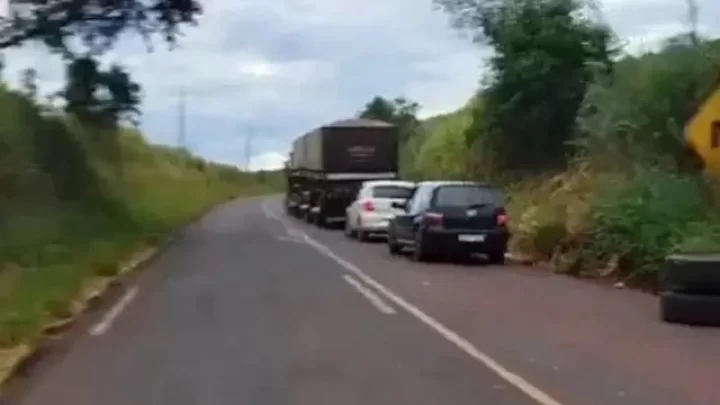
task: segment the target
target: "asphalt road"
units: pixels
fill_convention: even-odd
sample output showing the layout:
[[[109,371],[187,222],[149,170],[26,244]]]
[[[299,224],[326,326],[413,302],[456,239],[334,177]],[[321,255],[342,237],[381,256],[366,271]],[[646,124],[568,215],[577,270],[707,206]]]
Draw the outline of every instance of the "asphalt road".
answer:
[[[115,305],[96,316],[61,359],[34,374],[14,403],[27,405],[260,404],[360,404],[615,405],[705,405],[720,403],[720,390],[714,380],[720,373],[720,331],[669,326],[657,322],[653,297],[603,287],[527,269],[484,265],[418,264],[401,257],[390,257],[383,244],[363,244],[343,238],[342,232],[316,229],[283,215],[278,198],[237,201],[219,208],[191,227],[129,287]]]

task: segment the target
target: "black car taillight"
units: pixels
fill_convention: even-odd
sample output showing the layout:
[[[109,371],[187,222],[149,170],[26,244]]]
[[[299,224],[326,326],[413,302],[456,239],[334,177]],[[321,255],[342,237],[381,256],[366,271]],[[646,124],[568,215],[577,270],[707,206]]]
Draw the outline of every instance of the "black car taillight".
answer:
[[[424,221],[426,225],[430,228],[442,228],[443,226],[443,215],[439,213],[434,213],[430,212],[424,214]]]

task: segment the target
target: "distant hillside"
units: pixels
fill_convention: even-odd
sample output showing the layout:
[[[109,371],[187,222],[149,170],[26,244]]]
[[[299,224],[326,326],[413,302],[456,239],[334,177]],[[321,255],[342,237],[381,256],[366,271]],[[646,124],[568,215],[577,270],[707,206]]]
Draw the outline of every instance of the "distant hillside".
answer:
[[[420,130],[403,148],[402,165],[405,177],[416,179],[441,178],[464,178],[466,170],[466,165],[471,154],[465,142],[465,131],[471,120],[471,111],[472,105],[469,101],[467,104],[456,111],[435,116],[422,120]]]

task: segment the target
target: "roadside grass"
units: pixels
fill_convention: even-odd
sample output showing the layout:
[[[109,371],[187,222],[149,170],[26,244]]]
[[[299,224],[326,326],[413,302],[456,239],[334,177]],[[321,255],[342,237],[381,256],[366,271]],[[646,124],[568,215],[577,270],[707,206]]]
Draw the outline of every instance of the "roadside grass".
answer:
[[[53,322],[71,316],[82,294],[100,280],[112,278],[139,252],[159,245],[175,230],[193,220],[215,205],[236,197],[268,194],[281,190],[282,180],[280,173],[242,173],[235,167],[204,161],[185,150],[148,144],[136,130],[122,128],[113,130],[89,127],[57,112],[49,113],[29,99],[0,85],[0,169],[0,351],[14,353],[10,348],[34,346],[42,336],[44,327]],[[1,370],[7,369],[14,359],[9,355],[0,366]]]
[[[2,268],[0,266],[0,347],[9,347],[23,343],[32,343],[41,337],[42,327],[55,320],[70,316],[72,304],[87,282],[96,277],[111,277],[116,276],[122,263],[127,261],[142,248],[159,244],[173,230],[189,222],[216,204],[235,197],[266,194],[275,190],[252,183],[247,185],[193,180],[165,181],[152,185],[144,180],[128,205],[130,210],[112,212],[106,209],[77,208],[72,212],[59,213],[52,216],[32,217],[28,221],[43,222],[25,230],[23,238],[17,233],[4,234],[1,239],[15,242],[1,247]],[[20,221],[15,229],[22,228],[24,224]]]
[[[511,188],[509,209],[513,223],[513,251],[536,261],[549,262],[557,272],[586,277],[609,277],[642,287],[656,287],[667,254],[679,252],[708,252],[720,245],[720,218],[717,214],[716,186],[698,175],[681,174],[656,167],[639,166],[634,169],[615,172],[592,170],[586,166],[578,165],[568,172],[550,177],[540,177],[528,180]]]

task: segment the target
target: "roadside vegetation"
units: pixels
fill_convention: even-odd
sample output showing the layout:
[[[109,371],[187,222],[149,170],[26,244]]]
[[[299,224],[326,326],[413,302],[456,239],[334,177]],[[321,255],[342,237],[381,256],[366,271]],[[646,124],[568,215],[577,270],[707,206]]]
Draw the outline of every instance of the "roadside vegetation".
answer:
[[[258,174],[243,173],[234,167],[208,162],[181,149],[151,145],[135,130],[125,126],[105,127],[80,121],[75,117],[36,103],[26,95],[3,86],[0,90],[0,250],[0,346],[12,345],[36,337],[42,324],[69,315],[71,303],[86,283],[95,276],[112,276],[118,272],[121,264],[143,247],[157,245],[172,231],[191,220],[213,205],[237,196],[268,193],[279,189],[278,175],[272,173],[260,178]]]
[[[146,35],[159,34],[172,43],[181,25],[193,22],[200,10],[196,1],[141,1],[105,2],[99,9],[96,4],[75,5],[74,13],[65,12],[73,5],[63,0],[30,3],[24,13],[2,21],[3,35],[0,39],[0,50],[37,40],[48,46],[49,57],[62,57],[66,62],[66,81],[53,102],[41,100],[32,68],[24,72],[21,89],[0,82],[0,349],[35,343],[48,323],[71,315],[78,296],[96,279],[112,277],[137,252],[160,244],[170,233],[198,216],[212,206],[237,196],[262,194],[279,190],[282,186],[280,173],[243,173],[233,166],[208,162],[182,149],[149,144],[133,125],[139,119],[140,87],[120,65],[101,68],[96,58],[109,48],[122,30],[137,29]],[[6,366],[0,355],[0,369]]]
[[[691,25],[687,33],[669,38],[655,51],[630,55],[589,3],[573,0],[437,0],[458,29],[469,32],[478,44],[494,49],[476,97],[457,112],[424,120],[404,142],[404,172],[415,179],[444,177],[488,180],[506,187],[514,237],[512,251],[531,260],[551,263],[555,271],[580,276],[608,278],[653,287],[667,254],[674,252],[706,252],[720,249],[719,187],[704,171],[697,152],[685,142],[682,127],[713,88],[720,67],[720,41],[697,37]]]

